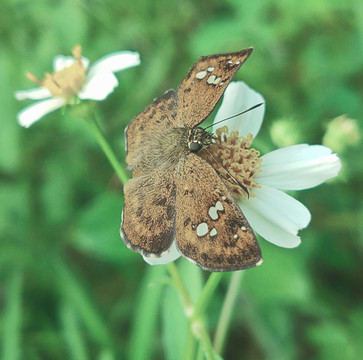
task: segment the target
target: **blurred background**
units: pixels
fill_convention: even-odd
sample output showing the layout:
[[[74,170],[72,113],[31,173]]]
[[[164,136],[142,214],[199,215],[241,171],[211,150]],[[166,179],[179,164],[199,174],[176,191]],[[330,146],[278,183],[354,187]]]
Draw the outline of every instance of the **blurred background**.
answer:
[[[52,1],[1,0],[0,6],[0,350],[2,359],[180,359],[185,341],[184,329],[186,324],[175,290],[169,286],[165,267],[148,267],[139,255],[128,250],[119,237],[120,216],[123,203],[122,188],[84,121],[77,118],[77,110],[49,114],[29,129],[21,128],[16,121],[16,113],[31,102],[15,101],[13,91],[34,87],[24,76],[27,70],[41,78],[46,71],[52,71],[52,59],[57,54],[70,55],[74,44],[82,44],[84,56],[93,61],[113,51],[130,50],[141,52],[141,66],[118,73],[119,86],[104,102],[95,104],[103,116],[102,127],[123,165],[125,157],[123,131],[130,120],[167,89],[176,88],[198,56],[234,51],[253,46],[255,51],[236,76],[264,95],[267,106],[264,127],[253,145],[263,153],[295,143],[325,144],[339,154],[343,167],[339,177],[315,189],[292,193],[310,209],[313,222],[301,233],[302,243],[297,249],[281,249],[261,240],[264,266],[244,272],[224,355],[225,359],[359,359],[363,351],[363,285],[362,258],[363,250],[362,163],[363,67],[363,3],[358,0],[275,1],[205,0],[196,1],[144,0],[124,1],[68,0]],[[193,295],[197,296],[207,274],[183,259],[178,264]],[[230,277],[227,273],[210,308],[209,329],[213,333]]]

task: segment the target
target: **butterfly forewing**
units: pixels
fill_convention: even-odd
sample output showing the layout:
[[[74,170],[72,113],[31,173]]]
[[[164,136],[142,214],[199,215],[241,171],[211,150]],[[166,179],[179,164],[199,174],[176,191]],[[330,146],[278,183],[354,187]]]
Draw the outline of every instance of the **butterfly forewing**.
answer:
[[[121,232],[122,237],[127,246],[133,250],[140,252],[144,255],[148,256],[152,255],[161,256],[163,252],[169,249],[175,236],[175,206],[176,190],[173,172],[160,169],[160,172],[138,177],[127,182],[124,188],[124,196],[125,198],[122,219]]]
[[[154,100],[152,104],[148,106],[145,110],[133,119],[125,130],[126,146],[126,153],[127,151],[126,162],[130,165],[134,165],[143,153],[143,151],[148,144],[147,140],[169,128],[174,127],[176,124],[175,120],[176,114],[176,94],[175,90],[169,90],[161,97]]]
[[[178,101],[177,110],[177,125],[184,126],[193,127],[201,123],[212,111],[225,90],[226,87],[232,79],[235,74],[247,58],[252,53],[252,48],[228,54],[219,54],[201,57],[197,63],[193,65],[188,74],[179,86],[177,94]]]
[[[176,177],[177,194],[176,201],[176,232],[177,244],[182,255],[196,263],[204,269],[214,271],[225,271],[245,269],[255,266],[261,261],[261,252],[255,236],[245,217],[234,201],[228,189],[211,166],[203,159],[191,152],[187,157],[180,160],[179,167]]]

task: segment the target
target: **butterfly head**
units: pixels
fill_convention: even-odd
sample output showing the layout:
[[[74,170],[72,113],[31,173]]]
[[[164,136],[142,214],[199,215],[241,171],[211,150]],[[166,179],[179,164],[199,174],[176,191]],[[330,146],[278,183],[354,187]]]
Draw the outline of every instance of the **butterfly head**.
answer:
[[[207,147],[211,144],[213,137],[214,139],[214,134],[210,133],[206,131],[201,127],[198,126],[190,130],[190,132],[188,138],[188,147],[190,151],[195,152],[199,151],[203,148]]]

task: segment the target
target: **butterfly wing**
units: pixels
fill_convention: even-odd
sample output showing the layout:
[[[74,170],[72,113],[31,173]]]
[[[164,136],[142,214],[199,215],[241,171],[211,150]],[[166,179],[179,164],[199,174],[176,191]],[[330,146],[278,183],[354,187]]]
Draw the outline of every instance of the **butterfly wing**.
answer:
[[[202,122],[212,111],[225,90],[227,86],[244,62],[252,52],[252,48],[227,54],[219,54],[201,57],[196,64],[193,65],[188,74],[183,80],[178,89],[177,94],[178,101],[177,110],[177,124],[182,127],[186,126],[192,128]]]
[[[139,252],[146,256],[160,256],[169,249],[175,236],[175,208],[176,190],[174,178],[175,173],[162,169],[158,169],[158,174],[153,173],[129,180],[124,187],[124,206],[122,215],[121,236],[128,247],[135,251]]]
[[[176,201],[177,212],[176,217],[176,236],[179,249],[183,256],[194,262],[206,270],[213,271],[226,271],[246,269],[258,265],[262,260],[260,248],[253,232],[245,217],[233,199],[229,191],[216,172],[206,161],[194,153],[190,153],[187,157],[181,159],[176,177],[177,190]]]
[[[135,117],[130,123],[125,130],[126,148],[126,162],[131,166],[135,164],[140,156],[142,156],[145,145],[145,139],[148,139],[162,132],[166,129],[175,126],[176,110],[177,105],[176,100],[176,94],[175,90],[169,90],[161,97],[154,100],[152,104],[148,106],[145,110]]]

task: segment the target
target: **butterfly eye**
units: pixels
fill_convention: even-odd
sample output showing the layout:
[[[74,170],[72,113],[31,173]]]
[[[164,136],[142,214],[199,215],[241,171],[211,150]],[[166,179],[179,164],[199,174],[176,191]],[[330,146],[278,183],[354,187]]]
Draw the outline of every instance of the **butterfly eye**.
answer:
[[[191,142],[189,145],[189,149],[194,152],[198,151],[202,148],[202,144],[198,142]]]

